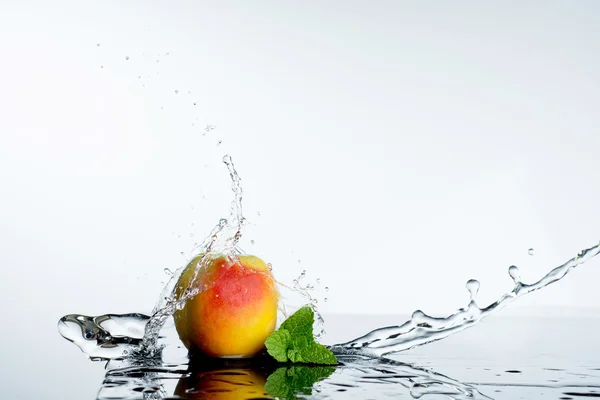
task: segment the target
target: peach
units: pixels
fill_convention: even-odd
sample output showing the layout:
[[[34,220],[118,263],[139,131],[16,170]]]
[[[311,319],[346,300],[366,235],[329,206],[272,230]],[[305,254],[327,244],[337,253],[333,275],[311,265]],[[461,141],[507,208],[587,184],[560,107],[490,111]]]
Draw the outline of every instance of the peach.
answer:
[[[214,255],[199,256],[190,262],[180,277],[176,289],[178,297],[185,291],[193,277],[197,263],[201,261],[202,265],[192,287],[198,289],[199,293],[187,301],[183,309],[174,313],[175,325],[181,340],[189,350],[198,350],[212,357],[252,357],[263,350],[265,339],[275,330],[279,297],[273,275],[265,263],[258,257],[247,255],[234,256]]]

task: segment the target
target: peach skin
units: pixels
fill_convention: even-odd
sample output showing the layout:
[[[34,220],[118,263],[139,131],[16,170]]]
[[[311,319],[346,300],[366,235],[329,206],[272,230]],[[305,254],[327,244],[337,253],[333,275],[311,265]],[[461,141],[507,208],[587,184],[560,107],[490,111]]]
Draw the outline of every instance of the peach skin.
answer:
[[[251,357],[261,352],[264,347],[264,342],[270,333],[275,330],[279,297],[273,275],[265,263],[258,257],[247,255],[236,256],[210,255],[196,257],[188,265],[180,277],[176,287],[177,296],[181,295],[187,288],[193,276],[197,263],[201,261],[202,265],[192,287],[199,290],[198,294],[186,302],[185,307],[174,314],[175,324],[180,338],[189,351],[197,350],[212,357]]]

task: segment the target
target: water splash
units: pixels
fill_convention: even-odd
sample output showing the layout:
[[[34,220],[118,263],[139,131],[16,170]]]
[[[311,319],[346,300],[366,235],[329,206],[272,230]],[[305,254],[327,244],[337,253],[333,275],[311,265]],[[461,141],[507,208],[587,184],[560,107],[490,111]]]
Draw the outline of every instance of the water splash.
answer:
[[[469,304],[455,313],[443,318],[432,317],[419,310],[415,311],[410,320],[401,325],[377,329],[349,342],[335,345],[330,347],[338,356],[355,355],[370,357],[377,357],[401,351],[442,339],[475,325],[488,316],[522,296],[543,288],[562,279],[572,270],[600,253],[600,244],[582,251],[564,264],[553,269],[534,284],[522,283],[518,267],[514,266],[508,267],[508,272],[514,283],[513,289],[488,306],[481,308],[475,302],[480,285],[475,279],[468,280],[466,286],[470,296]],[[183,305],[186,299],[197,293],[197,289],[188,288],[184,296],[176,298],[173,293],[174,283],[170,282],[162,293],[171,294],[158,302],[152,317],[141,314],[128,314],[120,315],[110,314],[93,317],[71,314],[60,319],[58,326],[59,332],[68,340],[75,344],[92,359],[99,360],[116,359],[128,354],[134,358],[149,360],[159,355],[162,348],[157,345],[158,333],[169,314]],[[208,239],[206,248],[210,250],[215,243],[219,233],[228,225],[222,219]],[[299,282],[306,276],[304,270],[294,284],[305,289]],[[176,281],[182,270],[178,270],[172,277]],[[235,232],[240,232],[242,221]],[[198,262],[196,273],[202,263]],[[238,210],[236,205],[232,209]],[[234,238],[231,243],[236,243]]]
[[[76,345],[93,360],[106,360],[120,357],[131,352],[142,342],[146,325],[150,319],[149,316],[135,313],[122,315],[108,314],[94,317],[72,314],[64,316],[59,320],[58,327],[59,332],[62,336]]]
[[[238,255],[237,245],[241,237],[246,222],[242,214],[242,202],[243,192],[240,178],[229,155],[225,155],[222,162],[227,166],[232,183],[231,187],[234,195],[230,208],[230,220],[222,218],[209,235],[201,244],[192,250],[193,255],[204,254],[196,263],[194,273],[186,289],[178,296],[176,292],[176,285],[180,276],[188,264],[185,264],[175,272],[163,290],[159,299],[153,310],[152,316],[145,326],[145,333],[139,351],[150,356],[162,350],[157,344],[158,334],[165,323],[177,310],[181,310],[189,299],[198,294],[200,290],[196,286],[198,274],[201,269],[206,268],[211,261],[211,255],[216,254],[224,255],[228,257]]]
[[[209,263],[212,255],[217,254],[234,257],[238,252],[236,248],[243,231],[245,220],[242,215],[242,193],[241,179],[237,173],[230,156],[225,155],[222,162],[227,166],[232,182],[233,199],[230,208],[230,220],[222,218],[204,241],[193,249],[193,255],[204,254],[196,263],[194,274],[187,288],[178,297],[175,289],[180,276],[189,261],[174,272],[164,269],[170,279],[163,289],[150,317],[140,314],[115,315],[111,314],[94,317],[72,314],[59,319],[58,328],[61,335],[78,346],[87,355],[93,359],[111,359],[129,354],[149,358],[157,357],[163,349],[157,345],[160,330],[173,314],[184,307],[186,301],[198,293],[199,289],[194,286],[197,281],[198,272]]]
[[[519,267],[512,265],[514,266],[509,267],[508,271],[509,275],[515,284],[519,283],[521,278],[520,276],[520,272],[518,268]]]
[[[460,309],[455,313],[443,318],[433,317],[426,314],[419,310],[415,311],[410,320],[401,325],[377,329],[349,342],[335,345],[330,348],[337,354],[359,354],[373,357],[377,357],[413,348],[430,342],[437,341],[475,325],[488,316],[504,307],[520,297],[543,288],[562,279],[573,269],[600,253],[600,243],[595,246],[582,251],[574,257],[560,266],[553,269],[535,283],[527,284],[521,281],[519,270],[516,266],[510,266],[508,272],[514,283],[513,289],[488,306],[481,308],[477,305],[475,300],[479,287],[479,282],[475,280],[468,280],[467,285],[471,298],[467,307]]]
[[[314,284],[310,281],[304,282],[307,278],[307,271],[303,269],[299,276],[293,280],[293,286],[291,287],[281,283],[279,283],[281,293],[284,289],[290,292],[290,295],[300,298],[301,302],[312,308],[315,318],[313,333],[316,339],[319,339],[325,335],[325,320],[318,307],[319,302],[319,298],[315,292],[316,288]],[[289,316],[285,309],[285,304],[279,305],[282,309],[282,320],[286,319]],[[320,285],[320,279],[317,277],[316,283]]]
[[[231,188],[234,194],[230,207],[229,219],[222,218],[200,245],[195,244],[190,256],[176,272],[164,267],[164,272],[170,279],[164,287],[153,309],[151,316],[136,314],[119,315],[111,314],[95,317],[74,314],[63,317],[59,322],[59,332],[68,340],[74,343],[89,357],[96,360],[113,359],[125,356],[141,359],[152,359],[160,356],[164,346],[158,344],[159,334],[164,325],[175,312],[182,309],[188,300],[207,288],[199,285],[199,272],[210,265],[214,256],[222,256],[234,258],[242,253],[238,247],[246,221],[243,215],[242,204],[243,192],[240,178],[230,157],[225,155],[222,162],[227,166],[232,183]],[[309,292],[315,287],[309,284],[305,286],[295,285],[292,289],[281,283],[279,289],[290,289],[294,295],[304,296],[315,312],[318,338],[324,334],[324,320],[317,308],[317,300]],[[191,260],[195,260],[194,271],[187,287],[182,290],[175,290],[180,277]],[[281,315],[287,314],[283,303],[280,310]],[[133,335],[127,335],[128,329],[133,329]],[[304,270],[298,279],[302,279],[306,274]],[[268,263],[270,271],[272,266]],[[215,128],[211,125],[210,130]]]

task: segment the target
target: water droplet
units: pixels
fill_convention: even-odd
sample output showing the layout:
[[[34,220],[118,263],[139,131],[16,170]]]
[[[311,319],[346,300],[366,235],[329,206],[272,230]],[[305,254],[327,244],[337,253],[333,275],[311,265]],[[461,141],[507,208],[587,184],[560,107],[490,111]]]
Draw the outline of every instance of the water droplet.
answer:
[[[471,279],[467,281],[466,286],[466,287],[470,294],[471,300],[473,302],[479,290],[480,286],[480,282],[474,279]]]
[[[190,89],[187,93],[187,94],[191,94],[191,90]]]
[[[129,60],[129,56],[126,56],[125,59],[128,60]]]
[[[317,284],[320,284],[320,278],[317,278],[316,281]]]
[[[96,43],[96,46],[99,47],[100,47],[100,43]]]
[[[252,239],[253,240],[250,240],[251,245],[254,245],[255,243],[256,242]]]
[[[299,260],[298,258],[297,263],[300,264],[301,262],[300,258]]]
[[[193,104],[195,107],[197,103],[195,102]]]
[[[273,268],[271,263],[268,263],[267,266],[268,270],[271,271],[272,271],[272,267]]]
[[[324,302],[328,302],[328,298],[326,296],[324,299]]]
[[[105,67],[102,65],[99,67],[102,69]]]
[[[220,144],[224,142],[221,140],[220,139],[217,143],[217,147],[218,146],[222,145]]]
[[[259,211],[257,211],[257,216],[261,216],[261,212]]]
[[[181,256],[185,257],[185,252],[181,251],[180,254]]]
[[[314,297],[311,301],[312,304],[316,305],[318,303],[318,299],[315,298]]]
[[[535,249],[533,248],[529,248],[528,253],[531,256],[535,255]]]
[[[179,93],[179,90],[175,90],[174,93],[177,94]]]
[[[520,272],[518,268],[518,267],[513,265],[509,267],[508,272],[510,276],[513,280],[516,283],[520,282]]]
[[[164,272],[168,275],[173,275],[174,273],[168,268],[164,268]]]
[[[178,234],[177,237],[180,238],[181,238],[181,234]]]
[[[293,281],[294,285],[298,286],[297,285],[299,284],[299,280],[298,279],[294,279]]]
[[[326,286],[324,289],[326,290],[324,291],[329,291],[329,287]]]
[[[168,52],[165,54],[168,56],[171,54]]]
[[[300,279],[304,278],[306,275],[306,270],[303,270],[301,274],[300,275]]]
[[[412,316],[412,320],[415,324],[419,324],[423,322],[424,322],[425,316],[424,312],[420,310],[417,310],[413,312]]]

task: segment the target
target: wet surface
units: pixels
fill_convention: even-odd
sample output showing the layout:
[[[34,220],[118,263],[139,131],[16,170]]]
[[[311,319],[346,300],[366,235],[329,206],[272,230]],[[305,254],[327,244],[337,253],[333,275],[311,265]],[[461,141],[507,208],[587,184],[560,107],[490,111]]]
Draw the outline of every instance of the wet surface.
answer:
[[[485,321],[478,326],[443,340],[382,359],[355,357],[340,358],[342,365],[336,368],[320,367],[281,366],[264,360],[217,363],[200,360],[189,364],[183,347],[173,339],[171,328],[167,326],[165,334],[168,345],[161,358],[152,363],[113,360],[105,368],[105,362],[90,362],[73,346],[57,346],[60,352],[50,346],[39,352],[28,352],[11,368],[5,367],[3,374],[9,383],[5,398],[90,399],[126,398],[132,399],[188,398],[195,399],[292,397],[346,399],[416,398],[571,399],[600,398],[600,344],[595,338],[600,326],[600,320],[592,315],[588,317],[534,318],[497,316]],[[326,343],[338,342],[374,327],[385,326],[405,319],[397,316],[331,316],[326,321],[328,334],[324,339]],[[35,373],[41,384],[32,384],[32,372],[25,373],[27,365],[46,364],[46,368]],[[3,354],[10,354],[9,344],[2,343]]]

